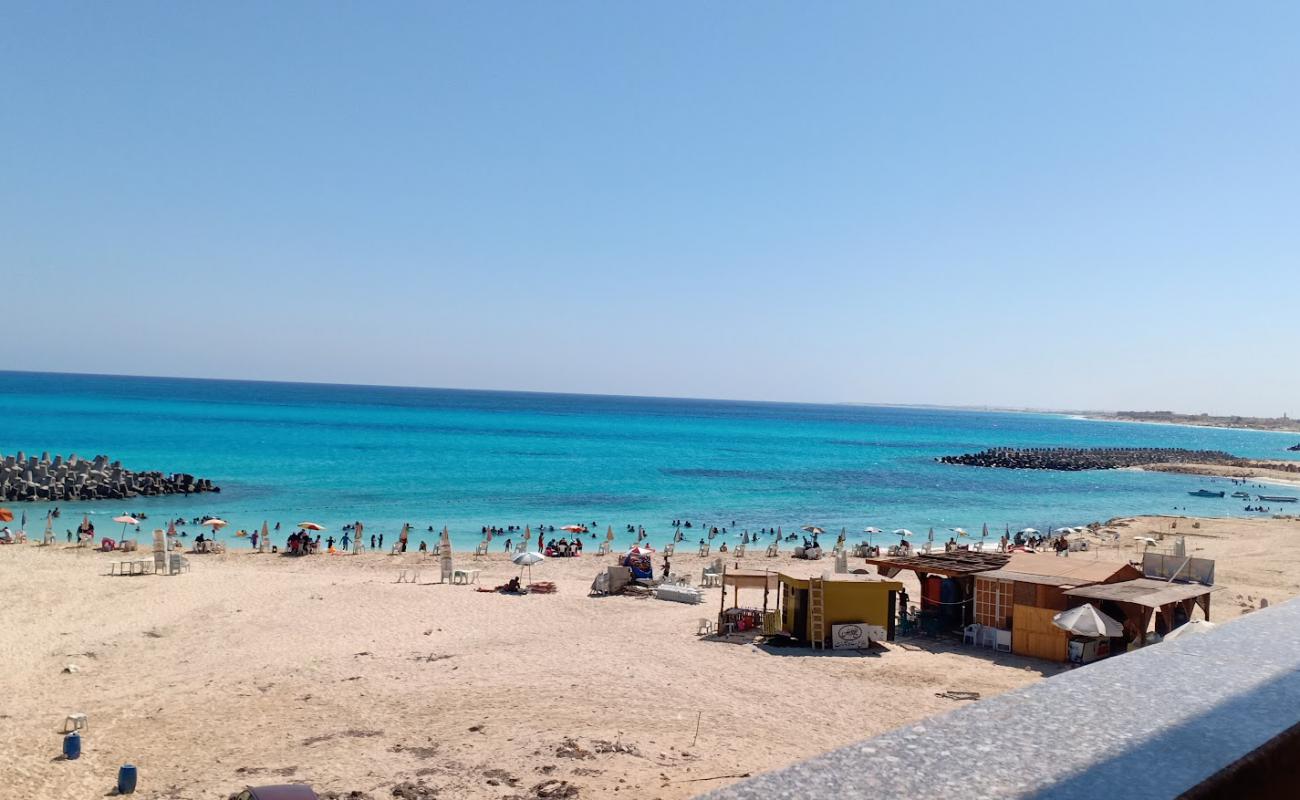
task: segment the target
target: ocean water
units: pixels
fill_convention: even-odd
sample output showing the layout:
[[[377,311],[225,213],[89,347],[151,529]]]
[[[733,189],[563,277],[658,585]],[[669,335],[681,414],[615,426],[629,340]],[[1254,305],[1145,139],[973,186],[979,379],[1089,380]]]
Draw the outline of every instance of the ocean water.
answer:
[[[1187,491],[1228,483],[1199,477],[1117,471],[1066,473],[995,470],[937,464],[935,457],[994,446],[1148,446],[1222,449],[1242,456],[1283,458],[1300,436],[1289,434],[1093,421],[1055,415],[873,407],[0,372],[0,453],[107,455],[129,468],[187,472],[212,479],[224,489],[220,494],[61,504],[60,533],[90,513],[101,533],[112,533],[111,517],[126,511],[147,513],[146,531],[170,518],[215,514],[233,524],[226,532],[280,521],[285,529],[307,518],[325,524],[336,536],[342,524],[359,519],[391,541],[404,521],[431,542],[427,527],[449,526],[456,549],[472,549],[482,525],[597,523],[601,532],[612,524],[620,544],[632,542],[625,525],[644,525],[656,544],[671,540],[673,519],[692,520],[688,541],[701,537],[700,525],[726,526],[732,535],[778,525],[788,532],[811,523],[861,540],[863,526],[946,534],[948,528],[1058,527],[1131,514],[1182,511],[1204,515],[1247,515],[1240,501],[1192,498]],[[25,505],[31,530],[40,526],[49,503]]]

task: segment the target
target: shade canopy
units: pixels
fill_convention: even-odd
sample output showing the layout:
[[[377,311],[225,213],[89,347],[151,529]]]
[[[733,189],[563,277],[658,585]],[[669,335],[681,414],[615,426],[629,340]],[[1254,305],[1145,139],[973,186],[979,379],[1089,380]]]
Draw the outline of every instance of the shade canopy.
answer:
[[[514,564],[521,566],[530,566],[543,561],[544,557],[541,553],[530,551],[519,553],[513,556],[511,560]]]
[[[893,534],[902,537],[909,537],[913,536],[913,532],[907,529],[897,529],[893,531]]]
[[[802,527],[803,531],[817,535],[824,533],[824,529],[820,527],[811,525],[806,525]]]
[[[113,518],[114,522],[126,524],[139,524],[139,520],[133,516],[127,515],[122,515]]]
[[[1084,605],[1058,613],[1053,618],[1053,624],[1070,633],[1082,636],[1117,637],[1123,635],[1123,626],[1117,621],[1098,610],[1090,604]]]
[[[212,518],[199,523],[203,526],[210,527],[216,530],[229,525],[226,521],[216,518]]]
[[[305,530],[320,531],[325,530],[324,526],[314,522],[307,521],[298,523],[298,527]]]

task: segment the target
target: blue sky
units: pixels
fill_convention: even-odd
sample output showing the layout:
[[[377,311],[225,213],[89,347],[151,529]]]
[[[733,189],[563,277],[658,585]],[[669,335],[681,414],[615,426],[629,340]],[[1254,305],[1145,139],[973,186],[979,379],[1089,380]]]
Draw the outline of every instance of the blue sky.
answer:
[[[280,3],[7,3],[0,31],[0,275],[11,332],[0,368],[771,399],[1299,414],[1300,52],[1300,6],[1291,3],[985,4]]]

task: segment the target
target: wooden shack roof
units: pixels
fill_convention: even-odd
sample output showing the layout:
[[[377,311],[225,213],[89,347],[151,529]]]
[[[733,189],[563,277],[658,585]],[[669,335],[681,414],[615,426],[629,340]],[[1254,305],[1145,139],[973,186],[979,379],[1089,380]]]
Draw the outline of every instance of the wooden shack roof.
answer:
[[[941,575],[947,577],[963,577],[1000,568],[1008,562],[1010,555],[1003,553],[989,553],[959,550],[951,552],[870,558],[866,559],[866,563],[878,566],[880,574],[886,574],[886,570],[908,570],[921,573]]]
[[[1140,578],[1116,583],[1087,586],[1068,590],[1064,593],[1069,596],[1103,601],[1108,600],[1120,603],[1129,603],[1156,608],[1172,603],[1201,597],[1217,590],[1213,587],[1209,587],[1196,583],[1171,583],[1166,581],[1147,578]]]
[[[980,574],[981,579],[1003,580],[1066,587],[1075,587],[1104,582],[1117,578],[1140,578],[1141,572],[1127,562],[1091,559],[1084,557],[1061,557],[1053,554],[1013,553],[1004,568]]]

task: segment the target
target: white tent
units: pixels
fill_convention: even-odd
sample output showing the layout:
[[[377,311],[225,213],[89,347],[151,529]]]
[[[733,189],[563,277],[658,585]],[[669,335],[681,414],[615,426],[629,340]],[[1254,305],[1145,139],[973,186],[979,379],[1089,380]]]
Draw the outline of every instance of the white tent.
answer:
[[[1174,629],[1164,636],[1164,641],[1170,641],[1185,636],[1198,636],[1209,632],[1218,626],[1206,620],[1192,620]]]

